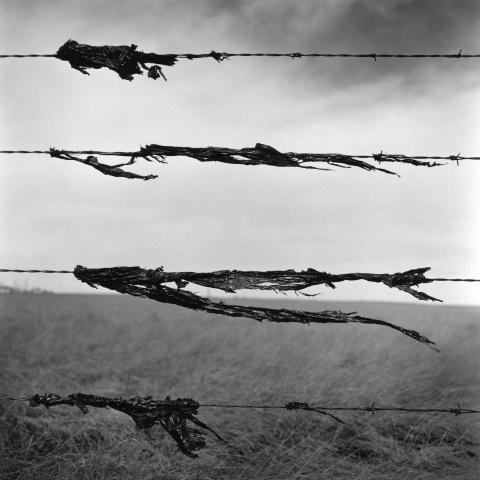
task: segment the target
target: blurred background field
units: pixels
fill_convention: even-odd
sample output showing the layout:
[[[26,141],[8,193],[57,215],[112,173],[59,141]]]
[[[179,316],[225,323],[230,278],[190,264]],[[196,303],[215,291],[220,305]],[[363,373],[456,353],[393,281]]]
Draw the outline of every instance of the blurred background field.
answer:
[[[293,400],[335,405],[364,406],[369,404],[420,407],[455,407],[459,399],[466,408],[480,408],[480,308],[436,305],[329,302],[289,300],[255,300],[255,304],[302,309],[338,309],[353,311],[415,329],[435,340],[441,352],[437,353],[388,328],[360,325],[290,325],[260,324],[252,320],[208,315],[149,301],[114,295],[62,295],[4,294],[0,296],[0,395],[21,396],[52,391],[61,394],[80,392],[106,395],[191,397],[202,403],[219,402],[280,404]],[[0,405],[0,478],[10,479],[219,479],[421,479],[478,479],[480,447],[480,419],[478,415],[366,414],[341,414],[345,427],[319,414],[304,412],[217,409],[201,408],[199,417],[229,441],[226,446],[208,434],[206,447],[195,461],[183,455],[159,426],[147,432],[136,430],[132,419],[118,412],[94,409],[86,416],[73,407],[33,408],[26,403],[2,401]]]

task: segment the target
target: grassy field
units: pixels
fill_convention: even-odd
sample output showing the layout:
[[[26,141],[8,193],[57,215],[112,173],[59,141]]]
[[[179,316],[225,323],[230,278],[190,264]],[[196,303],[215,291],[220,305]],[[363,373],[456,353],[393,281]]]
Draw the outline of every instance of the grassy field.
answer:
[[[480,407],[480,308],[369,303],[333,303],[286,301],[255,302],[259,304],[309,309],[341,308],[392,321],[420,331],[439,343],[439,355],[395,331],[380,327],[356,325],[316,326],[261,324],[250,320],[215,317],[149,301],[118,296],[32,295],[0,295],[0,394],[20,396],[40,392],[142,395],[191,397],[201,402],[263,402],[284,403],[291,400],[362,406],[372,403],[405,406],[453,406],[461,399],[464,407]],[[71,407],[33,408],[22,402],[1,401],[0,406],[0,479],[243,479],[247,480],[288,479],[478,479],[480,464],[480,420],[477,415],[342,414],[345,427],[321,415],[305,412],[210,409],[200,409],[199,417],[228,440],[227,446],[208,434],[206,447],[194,461],[180,453],[171,439],[157,426],[148,433],[135,429],[132,419],[116,411],[93,409],[86,415]]]

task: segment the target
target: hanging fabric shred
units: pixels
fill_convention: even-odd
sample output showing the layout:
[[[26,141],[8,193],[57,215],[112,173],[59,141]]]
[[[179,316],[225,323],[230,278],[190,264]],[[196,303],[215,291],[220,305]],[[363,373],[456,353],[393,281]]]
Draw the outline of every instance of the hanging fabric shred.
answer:
[[[133,44],[129,46],[93,46],[79,43],[73,40],[68,40],[65,44],[60,47],[56,53],[57,58],[69,62],[71,67],[79,71],[84,74],[89,75],[87,69],[94,69],[107,68],[116,72],[122,79],[132,81],[135,75],[142,75],[144,70],[148,72],[148,76],[154,80],[161,77],[166,79],[159,65],[168,66],[173,66],[177,59],[175,55],[161,55],[153,53],[146,53],[137,50],[137,46]],[[147,64],[154,64],[148,68]]]
[[[187,398],[180,398],[173,400],[167,396],[163,401],[155,400],[151,397],[136,397],[125,399],[121,397],[111,398],[79,393],[63,397],[52,393],[42,395],[38,394],[31,397],[29,401],[31,406],[37,406],[42,405],[48,408],[60,405],[77,406],[83,414],[89,413],[88,407],[103,408],[110,408],[126,414],[132,418],[139,429],[149,429],[158,424],[172,437],[181,451],[186,455],[193,458],[199,457],[195,452],[205,447],[205,432],[191,427],[186,422],[190,422],[202,429],[213,433],[218,439],[223,440],[216,432],[196,417],[199,407],[198,402]]]
[[[331,323],[338,324],[356,323],[385,326],[394,329],[435,350],[434,342],[414,330],[407,329],[385,321],[357,315],[356,312],[345,313],[340,311],[329,311],[313,312],[288,309],[279,309],[225,304],[223,301],[214,301],[182,289],[188,282],[180,277],[174,280],[178,288],[172,288],[163,284],[169,281],[162,268],[151,270],[146,270],[139,267],[87,268],[79,265],[74,270],[74,274],[77,279],[95,288],[99,286],[125,294],[153,299],[159,302],[177,305],[190,309],[234,317],[244,317],[253,319],[261,322],[266,321],[280,323],[288,323],[292,322],[306,324],[314,323],[325,324]]]

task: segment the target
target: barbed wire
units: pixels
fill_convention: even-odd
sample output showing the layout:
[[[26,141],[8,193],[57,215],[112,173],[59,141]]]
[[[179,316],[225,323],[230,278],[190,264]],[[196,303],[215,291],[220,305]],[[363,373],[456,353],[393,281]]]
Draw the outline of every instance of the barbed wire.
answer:
[[[374,414],[378,412],[431,413],[448,413],[457,415],[466,414],[480,414],[480,409],[470,409],[462,407],[458,401],[456,407],[430,407],[426,408],[418,407],[375,406],[377,402],[373,402],[366,406],[330,406],[304,402],[291,401],[284,404],[254,404],[248,403],[244,404],[226,403],[215,403],[209,402],[197,404],[203,408],[245,409],[271,409],[300,410],[315,411],[315,410],[343,412],[361,412]],[[40,394],[27,397],[1,396],[0,400],[21,401],[30,401]],[[175,407],[178,403],[174,402],[162,401],[163,405]]]
[[[282,405],[276,404],[241,404],[219,403],[200,403],[190,398],[180,398],[173,400],[168,396],[163,400],[155,400],[150,396],[125,398],[121,396],[112,398],[88,394],[78,393],[63,396],[53,393],[45,393],[24,397],[2,396],[0,400],[17,401],[28,401],[31,407],[43,406],[47,408],[62,405],[77,407],[84,415],[89,412],[88,407],[107,408],[119,411],[131,417],[139,429],[148,429],[158,424],[164,428],[184,454],[193,458],[198,456],[195,452],[206,446],[205,437],[206,433],[211,432],[221,441],[227,443],[216,431],[197,418],[199,408],[245,409],[270,410],[306,411],[324,415],[343,425],[345,421],[330,412],[361,412],[374,414],[379,412],[398,413],[413,413],[432,414],[436,413],[460,415],[467,414],[479,414],[480,410],[462,408],[458,402],[456,407],[438,408],[392,407],[388,406],[378,407],[373,403],[367,406],[333,406],[315,405],[305,402],[291,401]],[[188,421],[204,430],[194,430],[187,426]]]
[[[0,273],[46,273],[50,274],[57,273],[71,273],[69,274],[75,273],[71,270],[59,270],[39,269],[0,269]]]
[[[0,154],[42,154],[68,161],[75,161],[91,167],[105,175],[124,178],[148,180],[157,178],[157,175],[141,175],[122,169],[135,164],[140,157],[149,162],[167,163],[166,158],[180,156],[192,158],[202,163],[209,162],[218,162],[227,164],[252,166],[259,165],[279,167],[292,167],[317,170],[331,170],[331,168],[319,167],[314,165],[321,163],[327,167],[350,168],[357,168],[367,171],[375,171],[400,176],[394,171],[377,166],[363,160],[372,159],[380,165],[386,163],[405,164],[422,167],[435,167],[446,165],[436,160],[455,161],[458,166],[460,161],[467,160],[478,161],[480,157],[476,156],[461,156],[460,154],[444,156],[436,155],[412,155],[379,153],[375,154],[306,153],[287,152],[283,153],[269,145],[258,143],[253,147],[236,148],[218,147],[197,147],[171,146],[155,144],[146,145],[135,151],[75,150],[68,150],[52,148],[48,150],[28,150],[24,149],[12,150],[0,150]],[[129,157],[128,161],[113,165],[99,162],[96,156],[108,156]]]
[[[45,58],[50,57],[55,58],[58,56],[55,54],[2,54],[1,56],[0,54],[0,58]]]
[[[196,54],[194,53],[172,53],[160,54],[164,56],[187,59],[191,60],[205,58],[211,58],[218,61],[222,61],[232,57],[286,57],[294,59],[301,58],[370,58],[374,60],[380,58],[435,58],[456,59],[479,58],[480,54],[464,54],[461,49],[458,53],[446,53],[442,54],[422,53],[405,54],[399,53],[346,53],[342,52],[334,53],[323,52],[315,53],[287,52],[240,52],[218,52],[213,50],[209,52]],[[0,58],[60,58],[57,52],[56,54],[1,54]]]
[[[69,40],[58,49],[55,54],[6,54],[0,55],[1,59],[12,58],[41,58],[50,57],[70,62],[71,67],[84,74],[88,74],[87,69],[98,69],[104,67],[114,71],[123,79],[132,81],[134,75],[141,75],[146,70],[148,77],[155,80],[159,78],[167,80],[160,66],[172,66],[180,59],[186,59],[191,60],[205,58],[211,58],[219,62],[238,57],[285,57],[293,59],[310,58],[368,58],[376,61],[380,58],[415,59],[435,58],[458,59],[479,58],[480,54],[464,54],[461,49],[457,53],[446,54],[415,53],[411,54],[395,53],[329,53],[325,52],[313,53],[290,52],[286,53],[277,52],[271,53],[252,53],[218,52],[213,50],[207,53],[175,53],[161,54],[138,51],[136,45],[105,46],[95,46],[79,43],[73,40]],[[148,64],[153,64],[149,68]]]

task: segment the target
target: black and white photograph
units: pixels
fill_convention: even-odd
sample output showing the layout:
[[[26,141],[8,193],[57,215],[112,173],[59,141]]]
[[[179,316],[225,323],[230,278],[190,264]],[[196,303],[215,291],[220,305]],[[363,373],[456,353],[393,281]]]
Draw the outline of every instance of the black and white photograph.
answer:
[[[7,480],[348,480],[475,480],[480,473],[480,1],[467,0],[0,0],[0,478]]]

